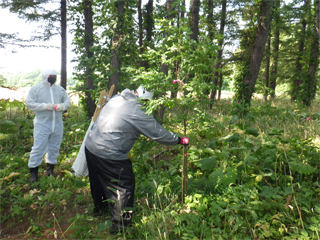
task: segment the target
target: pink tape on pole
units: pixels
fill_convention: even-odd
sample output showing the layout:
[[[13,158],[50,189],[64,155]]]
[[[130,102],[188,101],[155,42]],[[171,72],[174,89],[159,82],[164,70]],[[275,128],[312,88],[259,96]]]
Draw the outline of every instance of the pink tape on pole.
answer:
[[[173,80],[173,84],[176,84],[174,83],[179,82],[181,85],[182,83],[183,88],[185,84],[180,80]]]
[[[54,109],[57,110],[58,106],[59,105],[55,105]]]

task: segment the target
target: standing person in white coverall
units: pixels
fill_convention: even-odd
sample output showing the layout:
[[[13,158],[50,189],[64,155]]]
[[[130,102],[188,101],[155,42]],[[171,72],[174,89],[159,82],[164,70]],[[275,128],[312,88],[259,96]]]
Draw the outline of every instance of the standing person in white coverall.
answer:
[[[47,162],[46,176],[55,176],[53,172],[54,166],[56,164],[63,135],[63,121],[62,117],[63,111],[67,110],[70,106],[70,100],[65,89],[60,86],[55,85],[57,74],[55,70],[46,70],[42,72],[42,82],[32,87],[27,96],[26,103],[26,107],[34,112],[36,115],[34,119],[34,143],[30,155],[28,166],[30,169],[30,182],[34,182],[37,181],[38,167],[42,162],[44,154],[46,153],[46,164]]]

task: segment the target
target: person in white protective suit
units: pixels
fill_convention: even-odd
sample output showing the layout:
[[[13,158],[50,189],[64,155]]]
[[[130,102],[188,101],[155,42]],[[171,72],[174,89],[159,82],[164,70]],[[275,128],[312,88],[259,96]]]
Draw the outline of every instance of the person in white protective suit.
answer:
[[[63,134],[63,120],[62,115],[70,106],[70,100],[65,89],[59,85],[55,85],[57,74],[55,70],[46,70],[42,72],[42,82],[32,87],[29,92],[26,99],[26,107],[35,113],[33,134],[34,142],[30,155],[28,166],[30,169],[30,182],[34,182],[37,181],[38,171],[38,167],[42,162],[44,154],[46,153],[46,161],[47,165],[46,172],[46,176],[55,176],[53,171],[55,163],[56,165]]]
[[[142,89],[137,89],[136,93],[126,89],[119,94],[112,97],[102,109],[96,121],[88,131],[85,150],[86,157],[89,173],[90,186],[94,204],[93,214],[99,216],[105,214],[108,207],[112,217],[112,225],[109,230],[113,234],[126,227],[130,224],[132,217],[132,212],[127,209],[133,207],[135,186],[135,177],[132,168],[132,164],[127,155],[140,134],[144,135],[160,144],[169,145],[181,144],[185,145],[189,145],[189,139],[186,137],[179,138],[177,135],[166,130],[160,125],[152,115],[147,115],[141,108],[142,104],[138,100],[138,95],[143,98],[152,98],[152,93]]]

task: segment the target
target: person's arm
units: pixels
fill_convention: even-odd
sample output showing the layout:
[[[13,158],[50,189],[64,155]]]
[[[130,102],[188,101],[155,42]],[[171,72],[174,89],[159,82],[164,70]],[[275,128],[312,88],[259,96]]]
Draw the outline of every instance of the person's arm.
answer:
[[[67,90],[64,90],[64,94],[62,99],[62,103],[61,103],[62,105],[63,103],[64,111],[69,109],[70,107],[71,102],[70,101],[69,97],[66,91]]]
[[[36,112],[48,110],[53,110],[54,105],[53,104],[49,105],[51,104],[37,102],[37,92],[35,88],[31,88],[27,96],[26,101],[26,107],[30,110]]]
[[[139,108],[138,107],[136,114],[135,113],[134,124],[135,128],[142,134],[146,136],[152,140],[165,145],[172,145],[179,144],[181,139],[175,134],[166,130],[166,129],[162,127],[162,125],[157,122],[155,118],[151,115],[147,115],[144,111]]]
[[[63,95],[61,101],[61,103],[60,104],[56,104],[54,109],[57,111],[64,111],[68,110],[68,107],[69,109],[71,103],[68,95],[65,89],[61,90],[63,91]]]

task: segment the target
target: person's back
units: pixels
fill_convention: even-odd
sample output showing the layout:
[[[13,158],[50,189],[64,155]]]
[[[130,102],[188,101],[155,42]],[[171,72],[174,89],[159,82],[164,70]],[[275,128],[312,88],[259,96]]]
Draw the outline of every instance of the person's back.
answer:
[[[89,132],[86,146],[91,152],[100,157],[112,160],[120,160],[127,159],[127,154],[140,134],[142,134],[159,143],[167,145],[172,145],[177,144],[178,138],[176,135],[164,129],[153,117],[148,115],[141,109],[141,105],[133,91],[125,90],[122,93],[111,98],[107,104],[103,108],[98,118]]]

